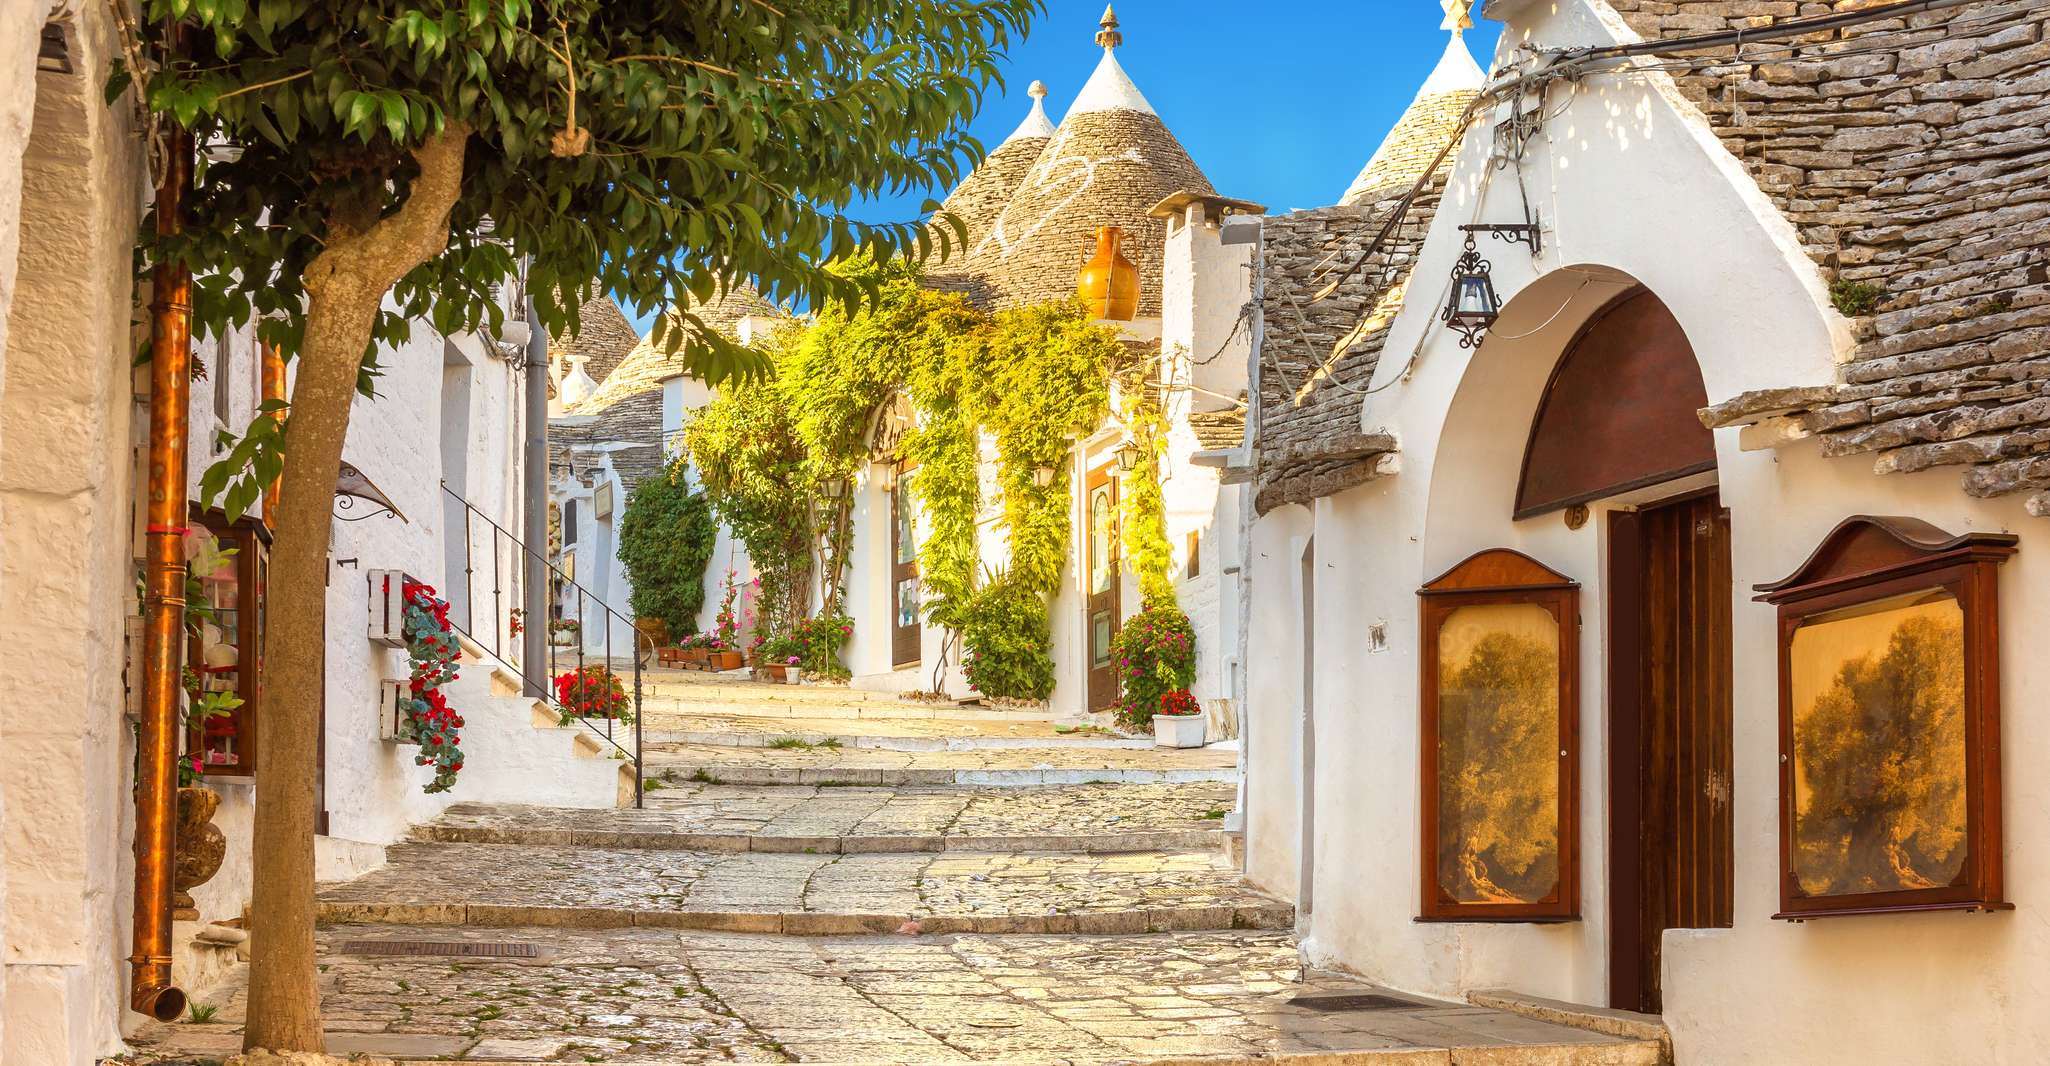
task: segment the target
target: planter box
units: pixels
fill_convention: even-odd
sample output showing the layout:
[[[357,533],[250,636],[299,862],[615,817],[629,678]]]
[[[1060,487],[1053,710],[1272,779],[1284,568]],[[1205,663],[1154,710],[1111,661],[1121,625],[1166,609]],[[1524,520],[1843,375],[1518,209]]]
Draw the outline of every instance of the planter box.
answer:
[[[369,614],[366,634],[372,643],[393,648],[405,648],[404,629],[404,585],[412,579],[402,570],[371,570],[367,572]]]
[[[400,730],[402,714],[398,704],[407,686],[407,681],[386,679],[380,682],[378,718],[380,740],[388,743],[417,744],[417,741],[403,739]]]
[[[710,669],[723,671],[738,669],[744,664],[740,651],[714,651],[709,653]]]
[[[757,664],[754,669],[757,679],[771,683],[786,684],[796,684],[800,678],[801,668],[784,664]]]
[[[1206,721],[1203,715],[1155,715],[1152,721],[1157,747],[1182,748],[1192,748],[1204,746],[1206,732]]]

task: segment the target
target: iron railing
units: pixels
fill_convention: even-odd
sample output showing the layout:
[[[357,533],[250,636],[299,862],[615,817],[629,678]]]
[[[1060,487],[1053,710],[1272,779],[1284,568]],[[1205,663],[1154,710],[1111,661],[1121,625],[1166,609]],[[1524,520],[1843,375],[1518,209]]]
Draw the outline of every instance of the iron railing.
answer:
[[[635,808],[644,806],[645,764],[643,758],[643,639],[631,620],[574,580],[543,553],[534,550],[443,483],[450,540],[448,579],[451,623],[465,636],[519,674],[527,695],[541,700],[567,722],[576,722],[634,764]],[[612,716],[596,719],[574,715],[560,700],[553,681],[567,671],[601,663],[615,677],[623,666],[614,653],[614,633],[623,629],[631,643],[625,661],[631,668],[631,741]],[[522,607],[524,564],[529,557],[542,563],[551,582],[544,599],[550,609],[548,619],[522,618],[515,628],[513,611]],[[547,627],[547,662],[539,664],[526,663],[516,629],[535,625]],[[573,617],[580,623],[574,646],[558,646],[552,623],[563,617]],[[604,627],[603,642],[593,647],[585,629],[595,621]],[[479,608],[488,602],[488,614],[480,617]]]

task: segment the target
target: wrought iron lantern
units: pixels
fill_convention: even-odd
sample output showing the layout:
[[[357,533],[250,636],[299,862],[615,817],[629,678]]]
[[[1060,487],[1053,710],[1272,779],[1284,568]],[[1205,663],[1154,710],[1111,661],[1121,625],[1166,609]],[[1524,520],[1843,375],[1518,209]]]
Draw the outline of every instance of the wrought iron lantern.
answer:
[[[1120,445],[1115,453],[1118,466],[1121,472],[1128,473],[1132,472],[1136,467],[1140,454],[1138,447],[1129,441]]]
[[[1052,484],[1057,471],[1051,466],[1037,466],[1032,471],[1033,483],[1040,488],[1047,488]]]
[[[847,488],[847,479],[839,477],[825,478],[821,483],[821,493],[827,500],[838,500],[845,495]]]
[[[1466,236],[1464,253],[1456,263],[1447,303],[1440,316],[1442,322],[1460,334],[1462,348],[1475,348],[1498,317],[1501,305],[1490,276],[1491,265],[1477,251],[1474,233],[1469,231]]]

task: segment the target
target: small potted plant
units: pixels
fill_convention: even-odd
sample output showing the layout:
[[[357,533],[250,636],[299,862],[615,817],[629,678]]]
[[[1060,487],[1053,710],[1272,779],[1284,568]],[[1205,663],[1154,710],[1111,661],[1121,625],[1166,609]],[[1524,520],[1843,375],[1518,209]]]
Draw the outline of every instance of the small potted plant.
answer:
[[[762,643],[757,650],[755,661],[755,675],[758,679],[775,683],[795,683],[800,679],[802,670],[801,645],[791,636],[778,636]]]
[[[629,699],[618,676],[602,665],[587,665],[557,676],[554,681],[560,712],[560,724],[567,725],[574,719],[612,719],[627,722],[633,721]]]
[[[578,646],[581,640],[581,625],[578,620],[570,618],[552,619],[549,624],[549,643],[556,647],[572,648]]]
[[[1206,722],[1199,703],[1187,688],[1172,690],[1164,695],[1152,718],[1156,747],[1191,748],[1204,746],[1206,736]]]

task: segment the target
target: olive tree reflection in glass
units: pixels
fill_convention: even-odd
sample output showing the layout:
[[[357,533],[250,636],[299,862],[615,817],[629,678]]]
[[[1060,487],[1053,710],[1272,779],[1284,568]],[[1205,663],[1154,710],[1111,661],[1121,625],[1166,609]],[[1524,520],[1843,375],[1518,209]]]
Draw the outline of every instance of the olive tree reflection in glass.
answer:
[[[1953,885],[1963,871],[1967,851],[1963,612],[1955,597],[1934,589],[1890,598],[1815,617],[1795,631],[1789,655],[1795,762],[1793,870],[1802,891],[1811,896],[1858,894]]]
[[[1460,607],[1444,617],[1438,641],[1438,885],[1452,901],[1476,903],[1536,903],[1556,895],[1559,878],[1559,629],[1550,611],[1534,603]]]

